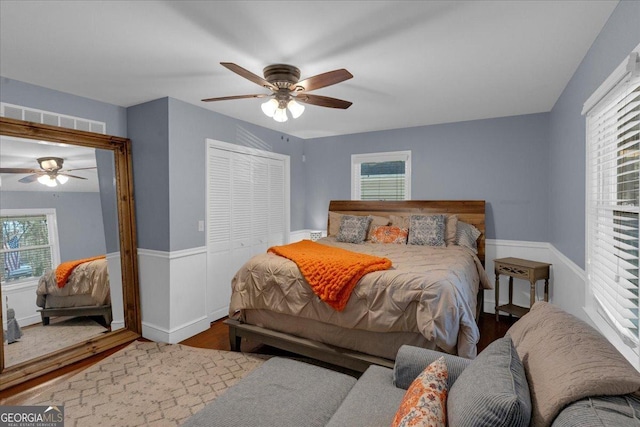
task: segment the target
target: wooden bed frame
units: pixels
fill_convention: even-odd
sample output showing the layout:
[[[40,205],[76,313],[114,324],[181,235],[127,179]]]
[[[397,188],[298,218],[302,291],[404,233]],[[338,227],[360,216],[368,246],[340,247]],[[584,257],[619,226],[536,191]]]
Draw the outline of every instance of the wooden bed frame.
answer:
[[[257,342],[360,372],[364,372],[371,364],[375,364],[388,367],[393,367],[394,361],[330,345],[230,319],[224,321],[229,327],[230,347],[232,351],[240,351],[242,338]],[[328,211],[344,214],[363,215],[367,214],[385,216],[403,214],[437,214],[441,213],[458,215],[459,220],[473,225],[483,233],[477,240],[478,246],[478,257],[484,266],[485,262],[485,201],[481,200],[422,201],[413,200],[409,201],[331,201]],[[484,294],[480,288],[477,298],[476,322],[483,308]]]
[[[68,307],[66,308],[44,308],[37,310],[41,314],[42,324],[45,326],[50,324],[50,317],[63,316],[77,317],[82,316],[103,316],[106,327],[111,331],[112,313],[111,305],[96,306]]]

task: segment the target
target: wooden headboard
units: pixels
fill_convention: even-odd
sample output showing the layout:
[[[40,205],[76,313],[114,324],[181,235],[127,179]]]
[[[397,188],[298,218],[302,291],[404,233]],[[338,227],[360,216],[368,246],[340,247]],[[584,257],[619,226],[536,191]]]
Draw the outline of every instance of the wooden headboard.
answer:
[[[430,201],[413,200],[401,201],[356,201],[350,200],[336,201],[330,201],[328,210],[342,214],[361,215],[372,215],[387,216],[400,213],[409,214],[457,214],[459,220],[473,225],[483,233],[478,239],[478,257],[484,266],[485,258],[485,200],[452,200]]]

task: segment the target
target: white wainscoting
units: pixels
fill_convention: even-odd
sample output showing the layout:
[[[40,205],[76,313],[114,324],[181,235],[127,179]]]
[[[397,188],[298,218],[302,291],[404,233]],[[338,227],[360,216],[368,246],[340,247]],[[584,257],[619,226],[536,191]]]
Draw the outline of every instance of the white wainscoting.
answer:
[[[172,252],[138,249],[140,293],[143,337],[160,342],[177,343],[205,330],[210,326],[205,312],[206,272],[206,247],[201,247]]]
[[[15,284],[3,285],[2,290],[2,295],[3,299],[2,303],[3,325],[3,329],[7,329],[7,307],[15,310],[15,318],[20,327],[23,327],[41,322],[41,317],[37,310],[41,308],[36,305],[36,291],[38,283],[38,278],[23,281]]]
[[[584,270],[578,266],[560,252],[551,244],[544,242],[534,242],[487,239],[485,263],[487,274],[491,282],[495,285],[495,275],[493,259],[507,257],[515,257],[544,262],[552,264],[550,271],[550,284],[549,297],[550,301],[564,310],[584,320],[593,325],[584,310],[586,282]],[[530,286],[527,280],[514,279],[514,303],[527,307],[530,303]],[[486,289],[485,294],[484,311],[488,313],[495,313],[495,291]],[[500,304],[508,303],[508,276],[500,275]],[[536,288],[536,300],[544,300],[544,281],[538,281]]]
[[[207,329],[211,323],[206,312],[206,247],[170,252],[138,249],[143,336],[154,341],[176,343]],[[585,272],[549,243],[487,239],[486,244],[486,270],[490,283],[495,284],[493,258],[516,257],[551,263],[550,294],[550,301],[563,309],[593,325],[584,310],[585,302]],[[514,278],[514,302],[524,306],[529,306],[529,282]],[[493,290],[485,290],[484,312],[494,313],[495,301],[495,294]],[[508,298],[508,277],[500,276],[501,283],[500,304],[506,303]],[[298,230],[290,233],[290,243],[309,238],[310,230]],[[543,281],[537,284],[537,300],[543,300]]]

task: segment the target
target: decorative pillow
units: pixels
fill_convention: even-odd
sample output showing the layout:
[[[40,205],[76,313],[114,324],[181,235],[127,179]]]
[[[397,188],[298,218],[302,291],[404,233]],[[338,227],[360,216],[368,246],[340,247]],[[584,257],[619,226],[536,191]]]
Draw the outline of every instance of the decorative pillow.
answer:
[[[456,244],[456,236],[458,219],[458,215],[446,215],[445,228],[445,242],[447,246],[454,245]],[[409,228],[410,216],[394,215],[390,215],[389,219],[392,226],[403,228]]]
[[[470,224],[458,220],[455,244],[458,245],[467,247],[477,253],[477,240],[482,233],[477,228]]]
[[[539,301],[534,304],[530,311],[515,323],[506,333],[511,337],[518,354],[525,366],[529,380],[533,409],[531,426],[549,426],[563,408],[573,402],[589,396],[622,395],[632,393],[640,389],[640,374],[610,342],[590,325],[550,303]]]
[[[363,243],[367,236],[368,229],[372,219],[370,216],[361,216],[343,215],[341,219],[339,231],[335,239],[340,242],[353,243]]]
[[[345,215],[335,212],[329,211],[329,225],[328,236],[336,236],[339,232],[341,222],[341,218]],[[373,226],[385,225],[385,226],[389,224],[389,218],[380,216],[371,216],[372,220],[367,238],[369,241],[370,236]]]
[[[423,372],[418,375],[408,388],[392,422],[392,427],[424,426],[445,427],[446,423],[447,381],[448,374],[444,356],[440,358],[428,365]]]
[[[380,226],[386,226],[390,223],[389,218],[380,216],[371,216],[372,220],[369,228],[367,236],[367,240],[371,240],[373,231],[375,227]]]
[[[451,388],[447,404],[447,413],[449,425],[458,427],[477,426],[528,427],[531,416],[531,404],[528,385],[523,365],[508,335],[493,342],[474,359],[460,375]]]
[[[372,229],[370,241],[373,243],[386,243],[405,244],[407,241],[408,233],[408,229],[391,226],[373,226],[372,224]]]
[[[433,215],[429,216],[421,215],[411,215],[410,219],[408,240],[408,244],[415,245],[441,246],[445,246],[445,215]]]

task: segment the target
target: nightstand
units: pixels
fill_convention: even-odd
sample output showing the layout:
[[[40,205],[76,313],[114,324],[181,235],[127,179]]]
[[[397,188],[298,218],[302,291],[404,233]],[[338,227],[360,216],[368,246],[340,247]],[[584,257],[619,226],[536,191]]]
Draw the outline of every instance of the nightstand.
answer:
[[[502,311],[516,316],[521,317],[528,312],[530,308],[535,303],[536,289],[536,281],[545,279],[544,300],[548,302],[549,280],[549,273],[551,264],[528,260],[527,259],[509,258],[494,259],[494,263],[496,279],[495,286],[495,309],[496,321],[499,321],[499,312]],[[518,278],[530,281],[530,306],[529,308],[520,306],[513,304],[513,278]],[[501,274],[509,276],[509,300],[508,304],[499,305],[499,277]]]

